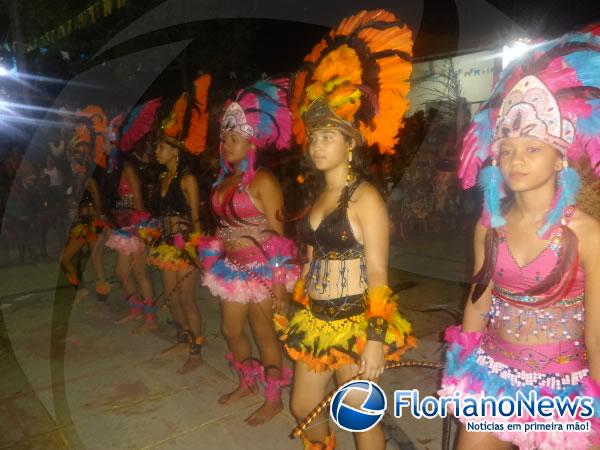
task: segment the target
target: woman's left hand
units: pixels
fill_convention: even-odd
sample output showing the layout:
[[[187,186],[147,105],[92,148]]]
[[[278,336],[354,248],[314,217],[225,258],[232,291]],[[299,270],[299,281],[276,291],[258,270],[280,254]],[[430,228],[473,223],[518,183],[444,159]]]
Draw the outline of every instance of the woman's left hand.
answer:
[[[384,356],[383,343],[375,341],[369,340],[366,344],[361,357],[361,362],[358,374],[369,380],[377,380],[383,372],[385,363],[384,360]]]
[[[287,314],[288,301],[287,300],[287,294],[285,286],[282,284],[277,283],[272,285],[272,290],[275,297],[273,300],[273,309],[276,314],[280,314],[285,315]]]

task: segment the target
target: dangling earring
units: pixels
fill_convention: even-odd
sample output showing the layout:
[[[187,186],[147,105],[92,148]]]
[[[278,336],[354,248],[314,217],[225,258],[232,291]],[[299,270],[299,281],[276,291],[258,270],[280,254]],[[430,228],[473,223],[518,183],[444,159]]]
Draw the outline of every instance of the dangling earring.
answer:
[[[179,150],[176,155],[176,167],[178,171],[179,168],[179,153],[180,155]]]
[[[348,151],[348,164],[347,168],[348,168],[346,180],[346,186],[348,186],[353,177],[352,164],[353,153],[353,148],[349,146]]]

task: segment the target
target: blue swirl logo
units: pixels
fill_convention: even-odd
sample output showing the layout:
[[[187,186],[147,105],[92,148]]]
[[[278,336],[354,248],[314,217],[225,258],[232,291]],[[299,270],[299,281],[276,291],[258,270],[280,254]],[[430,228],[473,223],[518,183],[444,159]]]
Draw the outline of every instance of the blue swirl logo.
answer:
[[[376,383],[365,380],[349,381],[339,388],[332,399],[330,406],[330,415],[335,424],[346,431],[355,432],[362,432],[367,431],[374,427],[383,417],[385,413],[387,405],[387,400],[384,392]],[[363,401],[358,408],[356,405],[357,401]],[[348,404],[352,401],[352,405]]]

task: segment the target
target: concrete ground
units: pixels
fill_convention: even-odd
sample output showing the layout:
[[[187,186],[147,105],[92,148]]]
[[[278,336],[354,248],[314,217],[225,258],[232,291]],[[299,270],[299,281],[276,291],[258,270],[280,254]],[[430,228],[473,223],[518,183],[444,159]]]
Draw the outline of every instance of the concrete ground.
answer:
[[[247,398],[234,405],[217,405],[217,397],[237,386],[237,378],[225,362],[226,344],[219,331],[220,323],[218,301],[202,288],[198,288],[197,301],[205,320],[207,341],[204,351],[204,365],[192,374],[178,375],[174,372],[184,362],[181,356],[160,357],[158,353],[173,342],[174,330],[166,324],[167,311],[160,312],[158,331],[144,335],[131,335],[134,324],[114,325],[114,320],[125,311],[120,288],[112,291],[108,306],[96,305],[92,297],[78,305],[72,305],[72,289],[66,286],[56,263],[4,268],[0,270],[2,319],[0,332],[0,448],[21,449],[269,449],[300,449],[300,442],[287,437],[295,423],[287,406],[289,390],[285,392],[286,409],[273,420],[261,427],[249,427],[242,420],[262,403],[262,396]],[[413,324],[419,346],[405,358],[441,362],[443,351],[440,335],[445,327],[459,320],[465,289],[458,274],[466,269],[464,241],[423,237],[402,243],[391,251],[391,284],[400,290],[402,311]],[[389,449],[441,449],[442,420],[417,419],[407,416],[397,420],[390,415],[383,418]],[[440,372],[433,369],[403,368],[387,371],[382,378],[381,385],[391,398],[392,390],[419,388],[421,396],[433,394],[438,387]],[[354,449],[350,434],[340,430],[338,434],[339,449]],[[153,272],[154,286],[160,291],[157,272]],[[105,264],[110,268],[111,256]]]

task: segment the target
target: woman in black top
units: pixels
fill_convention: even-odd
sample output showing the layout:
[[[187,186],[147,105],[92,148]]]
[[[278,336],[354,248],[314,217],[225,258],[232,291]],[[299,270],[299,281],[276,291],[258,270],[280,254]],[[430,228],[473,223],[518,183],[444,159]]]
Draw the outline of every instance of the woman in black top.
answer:
[[[378,144],[381,153],[391,152],[406,106],[405,94],[411,65],[406,61],[412,42],[409,29],[400,25],[392,14],[380,10],[360,13],[346,20],[314,49],[295,78],[291,108],[294,114],[294,128],[299,143],[304,143],[306,137],[312,168],[306,178],[308,212],[299,225],[299,237],[306,246],[307,262],[294,292],[294,299],[299,309],[288,320],[281,315],[276,318],[276,327],[290,357],[295,360],[291,408],[297,419],[302,420],[322,399],[332,378],[340,385],[358,374],[374,381],[382,374],[385,360],[398,360],[403,352],[412,345],[410,324],[397,313],[396,299],[389,287],[387,270],[389,237],[387,209],[380,194],[369,181],[366,144]],[[335,449],[335,440],[325,417],[320,417],[304,432],[305,448]],[[385,448],[383,429],[374,422],[373,427],[355,435],[357,448],[373,450]],[[363,400],[347,396],[344,401],[360,408]],[[385,56],[386,65],[379,60]]]
[[[203,75],[195,81],[192,96],[185,92],[177,101],[170,116],[163,124],[156,152],[157,161],[167,169],[162,174],[155,198],[157,207],[155,211],[160,223],[160,237],[150,254],[150,262],[161,269],[164,289],[164,295],[177,330],[177,344],[162,353],[171,353],[188,347],[189,358],[177,373],[184,374],[195,370],[202,363],[201,348],[205,340],[202,330],[202,320],[195,302],[194,293],[197,274],[196,250],[200,237],[200,200],[198,182],[194,174],[190,171],[187,162],[191,157],[204,151],[206,138],[206,110],[206,97],[211,78],[207,75]]]

